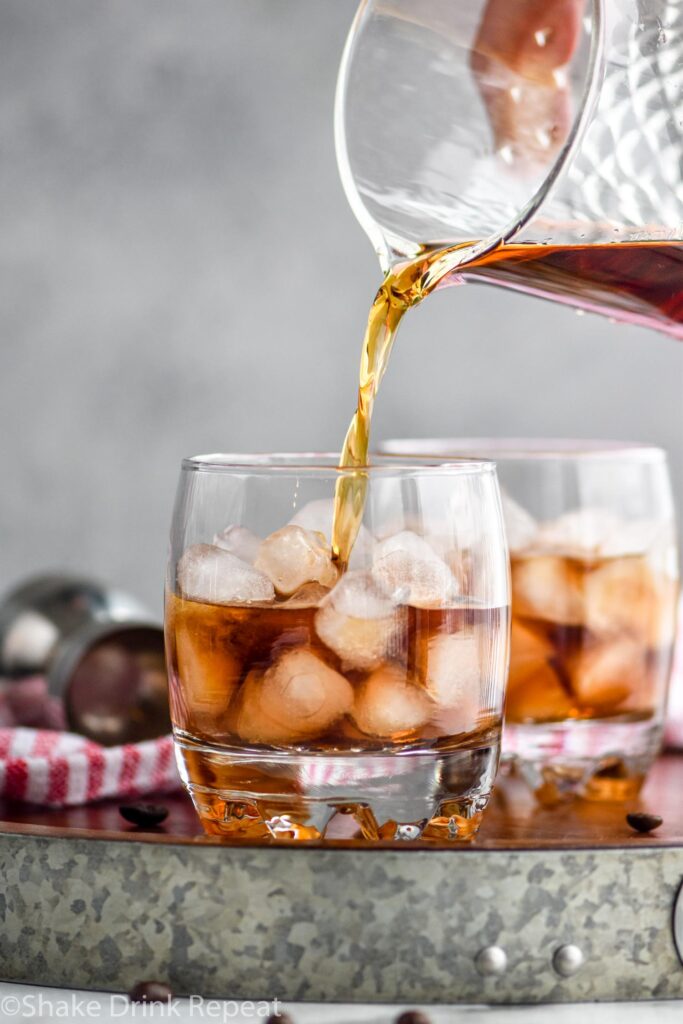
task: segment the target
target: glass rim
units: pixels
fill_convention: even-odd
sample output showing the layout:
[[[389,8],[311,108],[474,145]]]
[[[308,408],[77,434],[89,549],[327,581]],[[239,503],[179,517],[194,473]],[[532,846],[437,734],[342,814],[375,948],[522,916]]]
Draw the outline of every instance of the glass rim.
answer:
[[[399,456],[389,453],[372,453],[372,462],[362,466],[344,467],[339,466],[339,452],[259,452],[253,453],[215,453],[185,457],[181,463],[182,471],[222,473],[227,472],[274,473],[318,474],[323,473],[341,476],[353,475],[360,472],[372,475],[398,473],[416,473],[434,475],[478,475],[495,473],[495,462],[491,460],[465,456],[446,459],[442,456],[420,455]]]
[[[444,438],[391,438],[379,444],[381,455],[390,454],[398,458],[422,457],[427,458],[457,458],[471,451],[473,458],[480,457],[496,462],[520,460],[546,460],[621,459],[655,463],[667,461],[667,453],[664,448],[650,443],[603,439],[502,437]]]

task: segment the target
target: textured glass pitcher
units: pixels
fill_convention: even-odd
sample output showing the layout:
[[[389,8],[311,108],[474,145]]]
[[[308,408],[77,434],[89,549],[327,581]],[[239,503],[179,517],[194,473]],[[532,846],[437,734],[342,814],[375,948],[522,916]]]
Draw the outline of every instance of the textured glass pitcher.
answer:
[[[459,246],[447,283],[471,278],[500,284],[654,327],[683,338],[683,252],[679,244],[683,237],[683,0],[363,0],[350,32],[340,70],[336,109],[336,142],[341,177],[352,208],[375,247],[384,270],[437,249]]]

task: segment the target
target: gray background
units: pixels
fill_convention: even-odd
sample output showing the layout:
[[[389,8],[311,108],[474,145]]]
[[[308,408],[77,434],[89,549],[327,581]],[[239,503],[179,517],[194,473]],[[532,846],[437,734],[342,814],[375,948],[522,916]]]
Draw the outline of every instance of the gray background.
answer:
[[[374,254],[347,206],[336,172],[332,133],[332,104],[337,64],[356,0],[0,0],[0,321],[3,355],[0,391],[2,466],[0,569],[3,586],[45,568],[76,568],[127,586],[159,608],[168,529],[179,458],[199,451],[338,447],[352,409],[363,322],[379,276]],[[657,442],[669,448],[680,502],[683,479],[683,350],[670,340],[502,292],[469,286],[437,294],[407,319],[378,407],[375,438],[401,433],[546,434],[627,438]]]

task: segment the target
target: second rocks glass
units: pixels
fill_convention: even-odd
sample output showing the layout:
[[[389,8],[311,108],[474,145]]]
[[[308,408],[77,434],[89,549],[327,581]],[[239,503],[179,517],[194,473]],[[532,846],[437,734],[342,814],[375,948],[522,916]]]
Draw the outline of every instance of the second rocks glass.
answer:
[[[439,455],[446,460],[462,454],[496,460],[500,482],[512,564],[512,631],[504,748],[542,801],[551,803],[575,793],[590,799],[629,799],[636,795],[649,768],[660,749],[675,636],[678,570],[673,500],[666,454],[657,447],[603,441],[468,439],[387,441],[384,451]]]
[[[334,456],[289,455],[255,456],[213,455],[184,460],[174,515],[166,601],[166,629],[174,731],[179,768],[207,832],[248,840],[345,838],[371,840],[467,840],[475,834],[489,797],[498,764],[508,652],[508,560],[496,474],[491,463],[464,460],[443,464],[417,459],[382,459],[361,470],[340,470]],[[363,483],[365,502],[360,530],[346,569],[332,558],[331,538],[335,491],[340,478],[354,473]]]

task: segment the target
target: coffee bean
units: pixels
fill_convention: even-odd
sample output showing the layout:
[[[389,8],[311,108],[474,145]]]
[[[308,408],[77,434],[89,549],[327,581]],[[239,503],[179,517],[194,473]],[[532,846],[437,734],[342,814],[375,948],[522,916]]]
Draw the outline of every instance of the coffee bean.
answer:
[[[626,820],[630,827],[640,833],[648,833],[662,825],[663,819],[658,815],[640,812],[626,814]]]
[[[138,982],[128,993],[128,997],[131,1002],[142,1003],[167,1003],[174,997],[171,988],[166,984],[162,982],[151,980]]]
[[[594,777],[600,779],[614,779],[621,780],[629,777],[629,773],[627,767],[621,759],[614,759],[603,766],[594,773]]]
[[[168,816],[168,808],[163,805],[140,802],[136,803],[120,805],[118,809],[121,816],[127,821],[139,827],[150,826],[155,826],[161,824]]]
[[[431,1024],[429,1017],[420,1011],[416,1010],[410,1010],[402,1013],[395,1020],[395,1024]]]
[[[276,1013],[269,1016],[264,1024],[294,1024],[293,1018],[288,1013]]]

